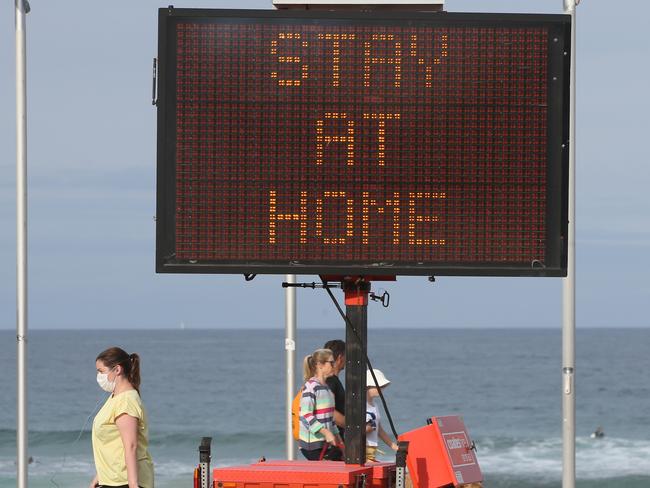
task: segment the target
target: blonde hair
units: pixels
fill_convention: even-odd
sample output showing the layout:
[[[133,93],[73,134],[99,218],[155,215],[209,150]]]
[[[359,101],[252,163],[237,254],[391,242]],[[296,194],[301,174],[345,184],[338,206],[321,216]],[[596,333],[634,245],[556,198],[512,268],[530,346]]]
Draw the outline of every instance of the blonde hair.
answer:
[[[327,361],[333,358],[333,352],[329,349],[318,349],[311,354],[304,357],[303,364],[303,377],[305,381],[312,377],[316,375],[316,365]]]

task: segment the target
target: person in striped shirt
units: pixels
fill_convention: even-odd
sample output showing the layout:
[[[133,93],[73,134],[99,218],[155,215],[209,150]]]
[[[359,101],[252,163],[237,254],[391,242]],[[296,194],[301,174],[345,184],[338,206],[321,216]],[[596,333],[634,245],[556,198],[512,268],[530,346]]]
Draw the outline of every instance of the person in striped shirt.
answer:
[[[328,349],[319,349],[304,358],[303,365],[303,374],[305,381],[302,391],[300,406],[300,415],[299,448],[304,457],[309,460],[318,460],[322,459],[335,460],[342,460],[342,450],[336,446],[341,445],[339,432],[334,420],[335,403],[333,394],[327,385],[326,379],[334,373],[334,360],[332,351]]]

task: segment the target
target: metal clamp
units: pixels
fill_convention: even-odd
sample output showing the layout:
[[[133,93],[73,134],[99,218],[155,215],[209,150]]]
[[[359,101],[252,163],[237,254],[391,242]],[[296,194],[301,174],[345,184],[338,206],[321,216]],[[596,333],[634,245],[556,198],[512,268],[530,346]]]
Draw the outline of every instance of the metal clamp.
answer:
[[[378,301],[381,302],[382,306],[386,308],[389,306],[390,298],[390,294],[386,291],[381,295],[377,295],[373,292],[369,292],[369,298],[374,301]]]

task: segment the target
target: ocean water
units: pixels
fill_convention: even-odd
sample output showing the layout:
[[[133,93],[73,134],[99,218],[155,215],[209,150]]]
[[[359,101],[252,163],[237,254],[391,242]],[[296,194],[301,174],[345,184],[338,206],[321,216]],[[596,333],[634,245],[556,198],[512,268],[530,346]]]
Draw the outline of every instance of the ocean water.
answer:
[[[187,330],[31,331],[29,335],[29,454],[34,458],[29,470],[30,488],[86,488],[93,473],[89,430],[93,414],[106,397],[95,383],[94,357],[102,350],[115,344],[142,356],[142,394],[150,419],[150,449],[155,462],[156,487],[191,487],[192,471],[198,460],[198,446],[202,436],[212,436],[213,466],[253,462],[263,455],[270,459],[284,457],[284,339],[282,330]],[[385,395],[398,432],[422,426],[430,416],[461,414],[476,445],[486,488],[561,487],[561,333],[560,329],[518,330],[402,330],[369,330],[369,354],[374,366],[382,370],[392,382]],[[579,329],[577,335],[577,474],[579,487],[650,488],[650,354],[650,329]],[[15,487],[15,332],[3,329],[0,335],[0,488]],[[343,336],[341,330],[298,330],[298,357],[322,345],[326,340]],[[590,439],[589,434],[600,424],[607,435],[602,439]]]

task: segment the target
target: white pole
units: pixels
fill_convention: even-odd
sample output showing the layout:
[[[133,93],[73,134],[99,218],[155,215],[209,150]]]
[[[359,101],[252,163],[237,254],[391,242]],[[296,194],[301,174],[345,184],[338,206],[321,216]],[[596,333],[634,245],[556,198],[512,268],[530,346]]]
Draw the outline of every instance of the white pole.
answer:
[[[295,376],[294,367],[295,363],[296,335],[296,287],[287,287],[285,291],[285,343],[286,365],[286,455],[288,460],[295,460],[295,443],[292,432],[291,406],[295,393],[294,381]],[[296,283],[296,275],[286,275],[286,283]]]
[[[28,303],[27,276],[27,181],[26,128],[26,15],[29,10],[29,4],[23,0],[15,0],[16,69],[16,176],[17,210],[17,319],[16,327],[17,353],[17,488],[28,488],[28,464],[27,449],[28,445],[27,410],[27,307]]]
[[[575,187],[576,165],[576,135],[575,124],[576,90],[576,6],[580,0],[564,0],[564,12],[571,15],[571,57],[570,80],[570,116],[569,139],[569,173],[568,248],[567,277],[563,279],[563,300],[562,361],[563,384],[562,399],[563,425],[563,471],[562,488],[575,488],[576,473],[575,464],[576,453],[575,436],[576,432],[575,423],[575,309]]]

